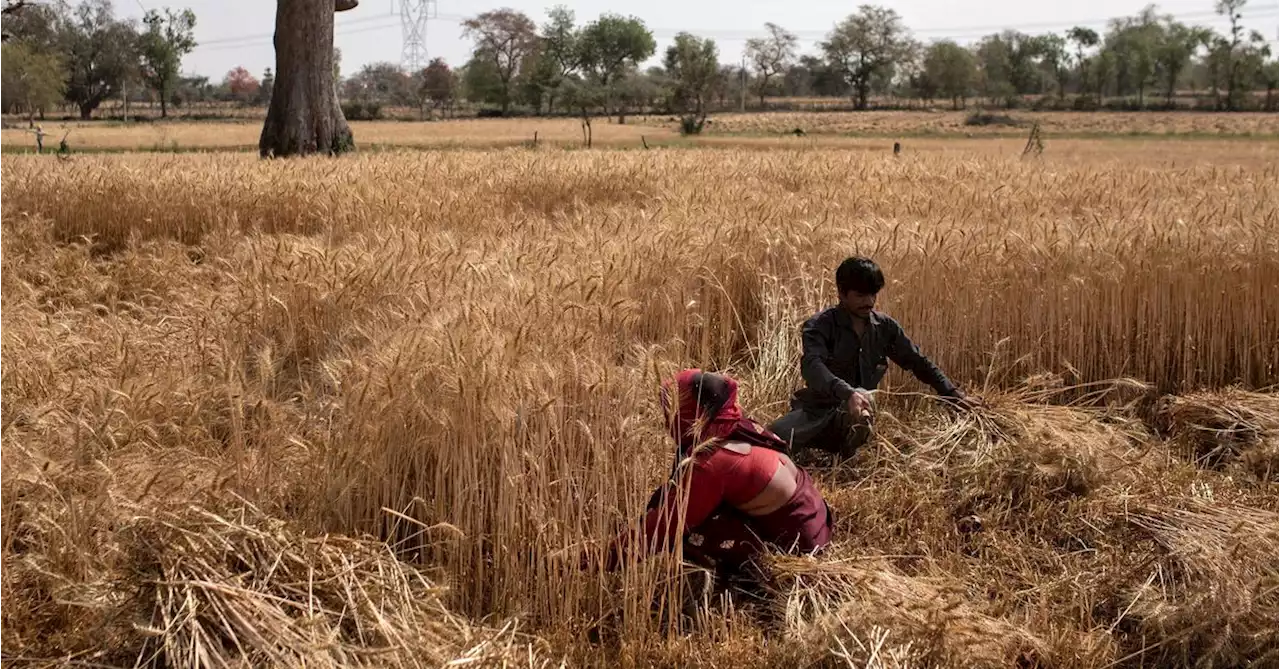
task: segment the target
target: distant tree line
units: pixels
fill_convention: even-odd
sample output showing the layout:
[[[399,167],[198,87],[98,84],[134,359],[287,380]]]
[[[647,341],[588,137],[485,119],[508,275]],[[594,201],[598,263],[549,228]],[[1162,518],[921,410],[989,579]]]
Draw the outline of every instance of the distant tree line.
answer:
[[[343,97],[378,104],[448,109],[459,100],[492,106],[496,115],[520,109],[532,114],[619,115],[639,111],[679,114],[694,130],[708,111],[766,105],[766,98],[844,97],[852,109],[868,109],[876,104],[1017,107],[1064,109],[1163,109],[1179,107],[1179,98],[1190,95],[1196,107],[1221,111],[1276,109],[1278,65],[1264,36],[1242,28],[1245,0],[1217,0],[1214,10],[1230,24],[1225,33],[1181,22],[1150,5],[1135,16],[1113,19],[1104,31],[1078,26],[1060,33],[1029,34],[1012,30],[990,34],[967,46],[948,39],[925,43],[914,38],[895,10],[867,4],[835,25],[812,54],[800,53],[798,37],[777,24],[767,23],[761,36],[746,41],[741,65],[722,64],[716,42],[681,32],[656,65],[641,69],[657,50],[652,33],[641,19],[607,13],[579,27],[571,10],[553,6],[541,27],[520,11],[505,9],[484,12],[463,22],[463,34],[475,42],[471,58],[457,69],[436,58],[425,71],[410,76],[389,63],[370,65],[343,82]]]
[[[576,29],[571,11],[556,6],[539,29],[525,15],[509,10],[482,13],[465,23],[465,33],[476,38],[474,55],[461,69],[459,98],[495,104],[504,110],[517,103],[535,111],[573,108],[581,96],[563,96],[562,90],[599,89],[595,97],[604,115],[628,107],[681,111],[703,97],[720,108],[745,103],[748,95],[764,105],[766,97],[848,97],[853,108],[867,109],[875,98],[945,102],[958,109],[971,102],[1012,108],[1032,103],[1059,108],[1095,109],[1109,103],[1126,109],[1172,108],[1180,92],[1193,91],[1207,108],[1219,110],[1275,109],[1278,67],[1265,37],[1242,27],[1245,0],[1218,0],[1214,9],[1230,23],[1226,34],[1178,21],[1150,5],[1136,16],[1113,19],[1102,33],[1082,26],[1059,33],[1029,34],[1010,30],[986,36],[968,47],[947,39],[926,43],[916,40],[895,10],[866,4],[834,26],[813,54],[800,54],[798,37],[777,24],[767,23],[762,36],[748,40],[743,57],[746,67],[715,63],[715,73],[708,73],[717,52],[714,42],[682,33],[657,67],[638,68],[653,52],[651,33],[640,19],[607,15]],[[510,53],[494,54],[494,44],[506,45]],[[680,67],[700,58],[706,67]],[[700,41],[695,56],[689,41]]]
[[[457,68],[436,57],[421,71],[409,73],[392,63],[371,63],[343,79],[336,64],[334,78],[348,118],[376,118],[389,106],[417,108],[421,114],[452,114],[460,102],[489,107],[491,113],[571,114],[585,119],[650,111],[681,116],[682,127],[696,133],[711,110],[768,106],[767,98],[843,98],[851,108],[940,104],[958,109],[971,105],[1068,109],[1161,109],[1188,105],[1219,111],[1275,109],[1280,69],[1265,36],[1242,27],[1246,0],[1216,0],[1214,9],[1229,25],[1224,33],[1181,22],[1150,5],[1135,16],[1113,19],[1103,31],[1078,26],[1060,33],[1029,34],[1013,30],[990,34],[966,46],[952,40],[918,41],[893,9],[865,4],[836,24],[812,53],[801,53],[798,36],[770,22],[760,36],[747,41],[739,64],[723,64],[716,41],[681,32],[660,55],[651,30],[638,18],[607,13],[580,26],[572,10],[555,5],[541,26],[522,12],[506,8],[481,13],[462,22],[463,34],[475,45],[468,61]],[[256,77],[242,67],[229,71],[220,82],[180,75],[181,59],[195,48],[192,11],[149,10],[141,22],[115,18],[110,0],[84,0],[75,6],[56,0],[4,14],[3,112],[33,115],[68,104],[86,118],[107,101],[159,101],[162,117],[171,105],[211,102],[263,105],[270,100],[273,77],[269,69]]]

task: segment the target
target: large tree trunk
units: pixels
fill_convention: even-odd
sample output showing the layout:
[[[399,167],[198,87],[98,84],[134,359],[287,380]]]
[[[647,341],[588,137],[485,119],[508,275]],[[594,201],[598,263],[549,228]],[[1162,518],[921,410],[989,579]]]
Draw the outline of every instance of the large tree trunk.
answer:
[[[354,149],[353,137],[338,101],[333,72],[334,11],[344,11],[356,6],[356,0],[337,0],[333,3],[313,0],[278,0],[274,41],[276,56],[275,81],[269,108],[259,144],[262,157],[301,155],[317,153],[333,155]]]
[[[870,82],[869,79],[860,79],[856,85],[857,101],[856,108],[859,110],[866,110],[868,107]]]

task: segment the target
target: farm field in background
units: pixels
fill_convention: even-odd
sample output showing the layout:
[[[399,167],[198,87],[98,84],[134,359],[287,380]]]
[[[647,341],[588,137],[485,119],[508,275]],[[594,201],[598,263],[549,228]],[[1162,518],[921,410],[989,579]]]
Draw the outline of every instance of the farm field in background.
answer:
[[[357,121],[350,123],[358,146],[381,145],[407,147],[465,147],[480,148],[530,142],[537,132],[539,141],[573,146],[582,145],[583,136],[579,121],[571,119],[531,119],[461,119],[435,122]],[[53,123],[43,125],[52,140],[46,139],[46,152],[51,145],[56,151],[58,141],[67,130],[71,131],[68,141],[73,149],[88,150],[92,149],[157,151],[230,149],[256,152],[262,127],[261,122],[195,122],[123,124],[88,123]],[[597,120],[593,125],[593,144],[639,146],[640,136],[673,138],[679,133],[638,125],[616,125]],[[25,130],[7,129],[0,132],[0,144],[5,150],[14,147],[34,147],[33,135]]]
[[[722,114],[713,116],[702,137],[681,138],[675,121],[669,116],[630,116],[623,126],[601,116],[592,120],[593,147],[640,148],[642,135],[651,147],[667,144],[724,146],[729,139],[737,146],[759,146],[758,141],[770,141],[764,146],[858,148],[858,141],[900,137],[915,140],[1025,138],[1031,123],[1039,122],[1044,134],[1108,141],[1178,138],[1276,138],[1278,129],[1276,114],[1256,113],[1215,114],[1192,112],[1079,113],[1067,112],[989,112],[1011,118],[1017,125],[966,126],[970,112],[851,112]],[[41,124],[47,134],[46,150],[55,149],[65,133],[72,150],[148,151],[225,150],[256,151],[261,125],[258,120],[133,123],[51,121]],[[359,147],[502,147],[531,142],[537,132],[539,142],[572,147],[583,145],[581,122],[572,118],[470,119],[423,122],[395,121],[350,122]],[[23,123],[0,131],[0,147],[7,151],[32,150],[36,142]],[[807,138],[788,137],[797,127],[805,131]],[[964,151],[983,151],[987,145],[964,146]]]
[[[409,666],[463,659],[487,666],[958,667],[1273,666],[1277,660],[1277,334],[1280,297],[1275,115],[1132,114],[1148,127],[1268,138],[1182,141],[1053,138],[1040,159],[1020,159],[1021,138],[915,138],[896,159],[882,138],[716,136],[789,131],[789,115],[717,116],[709,137],[654,151],[469,150],[367,152],[335,159],[260,161],[251,153],[4,156],[2,349],[3,649],[5,659],[71,658],[115,667],[157,653],[173,666],[213,657],[251,664]],[[774,560],[777,592],[763,612],[714,600],[668,626],[682,585],[670,560],[656,558],[608,575],[561,558],[567,548],[599,546],[638,514],[671,465],[656,395],[659,377],[686,365],[730,370],[742,379],[745,409],[764,422],[779,416],[799,381],[799,323],[833,299],[832,268],[854,251],[874,256],[889,277],[881,305],[948,374],[987,403],[973,415],[949,414],[896,368],[884,385],[876,438],[851,463],[812,470],[837,515],[836,543],[824,557]],[[478,148],[532,137],[570,146],[581,140],[576,120],[353,124],[358,145],[447,143]],[[182,148],[256,146],[256,123],[76,128],[85,147],[150,149],[162,127]],[[843,122],[919,133],[919,114],[805,114],[808,133],[845,133]],[[1027,114],[1051,132],[1130,133],[1129,115]],[[614,147],[675,135],[638,122],[622,126],[595,121],[595,143]],[[963,114],[938,114],[947,133],[963,133]],[[4,149],[29,140],[3,131]]]
[[[1225,114],[1190,112],[1042,112],[994,109],[980,112],[974,110],[925,112],[889,111],[843,112],[794,112],[731,114],[716,115],[707,133],[765,134],[788,133],[799,127],[809,134],[938,135],[961,135],[1025,134],[1032,124],[1039,123],[1042,131],[1048,134],[1092,136],[1103,137],[1113,135],[1202,136],[1250,136],[1275,137],[1280,130],[1276,113],[1247,113]],[[1014,126],[997,123],[986,125],[967,125],[966,120],[975,113],[1008,118],[1018,124]]]

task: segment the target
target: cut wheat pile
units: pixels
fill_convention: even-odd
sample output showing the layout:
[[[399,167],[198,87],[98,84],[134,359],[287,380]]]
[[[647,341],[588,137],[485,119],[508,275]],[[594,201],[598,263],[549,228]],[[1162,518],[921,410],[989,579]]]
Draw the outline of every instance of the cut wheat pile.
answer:
[[[397,559],[384,543],[337,536],[304,536],[248,504],[234,504],[224,516],[199,507],[160,510],[110,498],[99,500],[98,521],[110,514],[110,534],[98,532],[69,541],[67,531],[81,510],[66,506],[56,477],[37,476],[9,486],[5,492],[21,500],[7,508],[6,522],[16,522],[6,573],[6,624],[18,623],[5,642],[24,649],[9,660],[56,664],[56,659],[97,665],[242,666],[444,666],[448,663],[536,667],[549,665],[532,642],[517,635],[513,621],[498,629],[486,629],[454,615],[441,599],[444,591],[416,569]],[[75,621],[77,630],[61,629],[62,620]]]
[[[239,156],[6,158],[3,173],[3,654],[6,662],[189,666],[1028,666],[1275,666],[1276,650],[1277,191],[1273,154],[1227,166],[1154,152],[1131,161],[885,156],[832,151],[688,151],[617,152],[384,153],[332,161],[262,162]],[[975,415],[950,415],[895,371],[883,389],[877,436],[851,464],[814,470],[837,516],[836,542],[824,557],[778,559],[762,602],[710,599],[685,618],[677,567],[660,558],[608,575],[557,559],[568,546],[597,545],[634,517],[671,463],[656,401],[657,378],[682,365],[730,369],[743,380],[744,406],[762,421],[776,418],[799,381],[797,325],[830,295],[830,268],[853,251],[874,255],[890,277],[883,306],[947,372],[987,402]]]

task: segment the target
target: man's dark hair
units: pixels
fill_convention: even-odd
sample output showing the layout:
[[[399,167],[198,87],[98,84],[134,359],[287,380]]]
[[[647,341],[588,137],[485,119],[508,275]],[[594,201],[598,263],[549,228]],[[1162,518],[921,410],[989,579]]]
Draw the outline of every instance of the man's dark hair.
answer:
[[[860,256],[854,256],[843,261],[836,270],[836,284],[841,296],[853,291],[864,294],[876,294],[883,288],[885,281],[882,272],[876,263],[868,258]]]

